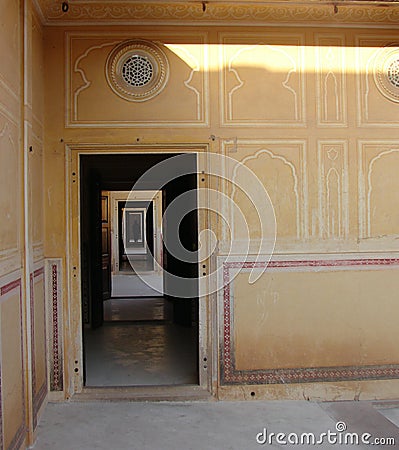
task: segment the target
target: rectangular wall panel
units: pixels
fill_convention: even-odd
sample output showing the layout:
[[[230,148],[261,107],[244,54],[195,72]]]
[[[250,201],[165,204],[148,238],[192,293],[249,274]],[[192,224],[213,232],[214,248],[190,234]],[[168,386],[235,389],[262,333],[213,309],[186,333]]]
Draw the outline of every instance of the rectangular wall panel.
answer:
[[[222,109],[221,118],[223,126],[279,127],[290,126],[305,126],[304,77],[303,34],[287,31],[278,33],[268,32],[225,33],[220,34],[220,92]]]
[[[42,265],[31,274],[31,301],[30,305],[31,309],[31,332],[32,390],[33,414],[33,427],[36,428],[38,415],[40,409],[47,394],[47,354],[46,323],[46,316],[44,282],[44,268]]]
[[[203,127],[208,125],[209,107],[208,94],[208,69],[207,34],[200,32],[190,34],[175,32],[164,33],[154,31],[127,34],[110,32],[101,34],[85,33],[68,33],[67,38],[68,49],[66,67],[66,101],[69,106],[66,111],[67,127],[114,127],[118,128],[129,127]],[[150,53],[146,57],[150,62],[154,79],[160,74],[160,80],[165,80],[164,86],[158,90],[157,84],[153,85],[154,93],[145,90],[148,83],[144,80],[130,81],[138,85],[131,89],[129,82],[126,86],[114,70],[120,63],[110,64],[108,62],[113,50],[119,46],[121,55],[132,46],[140,52],[145,51],[149,41],[155,42],[157,46],[155,60]],[[134,97],[136,90],[142,97]],[[127,50],[122,49],[125,42],[127,46]],[[124,88],[118,90],[119,82]],[[130,93],[123,97],[123,92]]]
[[[22,293],[22,286],[21,277],[16,277],[8,276],[1,279],[0,284],[1,358],[1,402],[3,442],[4,448],[11,449],[19,449],[25,439],[26,427],[25,406],[26,408],[25,389],[24,350],[23,346]]]
[[[269,264],[250,262],[230,261],[223,264],[223,290],[220,297],[222,303],[221,332],[223,337],[222,384],[236,384],[291,383],[317,381],[332,381],[399,378],[399,351],[397,345],[398,334],[396,321],[391,312],[395,306],[396,293],[399,288],[398,281],[399,259],[345,259],[308,260],[272,260]],[[254,284],[248,283],[248,276],[253,269],[261,276]]]

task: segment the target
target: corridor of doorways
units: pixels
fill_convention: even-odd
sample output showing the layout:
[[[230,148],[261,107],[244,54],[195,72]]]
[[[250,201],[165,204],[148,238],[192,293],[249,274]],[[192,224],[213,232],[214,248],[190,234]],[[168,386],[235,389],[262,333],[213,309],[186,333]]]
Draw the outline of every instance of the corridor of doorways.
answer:
[[[110,154],[80,155],[81,261],[84,370],[84,385],[90,387],[198,384],[198,261],[187,262],[175,257],[163,243],[168,237],[173,238],[177,234],[185,250],[196,251],[198,244],[196,154],[182,154],[174,164],[173,153],[142,153],[138,154]],[[164,213],[175,199],[188,191],[191,211],[179,223],[163,219]],[[189,280],[190,299],[172,295],[165,287],[178,279]],[[170,158],[168,173],[158,169],[155,165]],[[131,189],[149,169],[151,174],[140,185],[138,190]]]

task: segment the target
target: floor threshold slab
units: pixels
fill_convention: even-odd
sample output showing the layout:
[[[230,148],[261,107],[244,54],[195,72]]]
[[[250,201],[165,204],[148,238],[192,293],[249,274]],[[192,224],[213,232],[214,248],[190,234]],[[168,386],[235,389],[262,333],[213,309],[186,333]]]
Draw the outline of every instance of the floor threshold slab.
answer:
[[[391,400],[380,400],[372,401],[372,405],[376,408],[378,409],[382,409],[399,408],[399,399],[393,399]]]
[[[114,387],[85,387],[81,393],[74,394],[71,398],[71,401],[81,402],[82,401],[172,401],[213,401],[214,398],[209,391],[196,385],[171,385],[153,386],[148,385],[144,386]]]

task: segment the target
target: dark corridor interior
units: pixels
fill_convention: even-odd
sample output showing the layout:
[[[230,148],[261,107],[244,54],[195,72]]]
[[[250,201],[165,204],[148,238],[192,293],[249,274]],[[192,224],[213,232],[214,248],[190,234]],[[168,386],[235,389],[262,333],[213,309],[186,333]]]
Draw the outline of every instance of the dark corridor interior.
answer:
[[[82,155],[80,162],[81,246],[82,309],[83,321],[83,342],[85,367],[84,380],[86,386],[120,386],[198,384],[198,260],[182,261],[170,252],[169,247],[163,246],[163,283],[166,288],[181,279],[184,283],[183,290],[190,294],[184,298],[174,294],[175,290],[167,289],[163,296],[140,297],[133,287],[126,298],[111,298],[111,261],[105,261],[102,249],[101,191],[130,191],[139,179],[150,169],[150,174],[140,184],[138,189],[151,191],[160,190],[162,194],[162,214],[182,193],[189,202],[191,211],[178,223],[171,217],[163,221],[163,235],[165,241],[179,238],[186,251],[195,252],[198,246],[196,154],[182,154],[178,159],[176,154],[147,153],[143,154],[120,154]],[[168,171],[163,167],[158,169],[157,164],[168,159]]]
[[[142,270],[149,271],[154,270],[154,220],[154,207],[153,202],[134,202],[118,201],[118,206],[117,215],[119,235],[118,244],[118,248],[119,270],[125,272],[133,272]],[[139,228],[139,233],[143,227],[144,231],[145,237],[138,245],[145,243],[148,249],[148,254],[140,255],[126,255],[124,241],[123,230],[123,226],[126,220],[123,213],[130,207],[136,209],[141,207],[146,209],[146,213],[145,218]]]

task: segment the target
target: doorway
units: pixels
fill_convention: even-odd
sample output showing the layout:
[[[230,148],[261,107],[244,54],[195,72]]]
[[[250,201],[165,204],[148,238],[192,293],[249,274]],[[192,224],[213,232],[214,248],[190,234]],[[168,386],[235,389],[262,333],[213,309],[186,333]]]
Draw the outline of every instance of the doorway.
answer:
[[[84,386],[91,387],[167,385],[199,385],[198,356],[199,337],[198,322],[198,260],[185,261],[175,256],[164,243],[178,236],[185,249],[195,253],[198,247],[197,174],[196,154],[181,154],[175,168],[173,161],[176,153],[145,153],[139,154],[101,154],[80,156],[80,189],[81,291],[82,295]],[[171,216],[164,220],[164,214],[177,198],[188,191],[191,211],[177,224]],[[183,279],[192,294],[184,298],[174,294],[167,287],[176,280]],[[164,184],[164,174],[156,170],[157,164],[170,158],[172,177]],[[152,168],[151,174],[137,190],[132,191],[134,184]]]
[[[134,286],[135,296],[154,296],[163,295],[162,232],[162,191],[102,191],[101,195],[102,201],[103,231],[104,241],[102,245],[104,254],[109,258],[111,273],[110,279],[112,288],[111,297],[127,297]]]

